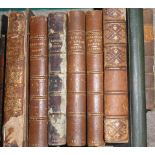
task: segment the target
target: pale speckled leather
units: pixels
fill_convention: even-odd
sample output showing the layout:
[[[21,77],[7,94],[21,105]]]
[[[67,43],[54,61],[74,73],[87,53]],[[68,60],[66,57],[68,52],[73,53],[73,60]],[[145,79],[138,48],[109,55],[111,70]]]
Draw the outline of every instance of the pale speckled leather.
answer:
[[[48,70],[49,70],[48,74],[49,78],[48,83],[48,95],[49,93],[48,100],[48,143],[50,146],[54,146],[65,145],[66,143],[66,114],[67,94],[67,83],[66,79],[67,65],[67,60],[66,55],[67,57],[66,44],[66,13],[60,12],[53,12],[55,13],[50,13],[48,16],[48,50],[49,56],[48,61],[49,59]]]

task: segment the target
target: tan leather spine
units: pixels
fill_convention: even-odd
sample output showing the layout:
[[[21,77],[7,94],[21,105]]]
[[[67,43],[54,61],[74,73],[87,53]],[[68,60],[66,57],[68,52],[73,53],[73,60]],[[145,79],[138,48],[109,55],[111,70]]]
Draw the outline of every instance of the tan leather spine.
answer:
[[[30,93],[29,114],[29,146],[33,147],[36,146],[42,147],[43,146],[47,146],[48,144],[47,132],[48,120],[47,101],[48,95],[47,97],[48,89],[48,77],[47,73],[48,69],[47,64],[48,63],[47,56],[47,18],[43,16],[32,16],[30,19]]]
[[[66,87],[67,83],[66,78],[67,67],[66,54],[66,13],[60,12],[53,12],[55,13],[50,13],[48,16],[48,40],[49,48],[48,46],[49,60],[49,71],[48,76],[49,74],[48,87],[48,95],[49,93],[48,100],[48,119],[49,117],[48,124],[48,144],[54,146],[61,145],[65,145],[66,143],[66,116],[67,92]]]
[[[108,143],[127,143],[128,141],[128,95],[127,72],[127,45],[126,22],[126,10],[124,9],[105,9],[103,10],[104,38],[104,115],[105,113],[104,120],[104,126],[105,142]]]
[[[103,137],[103,49],[102,32],[103,28],[102,27],[102,11],[100,10],[97,10],[93,11],[88,11],[86,15],[86,41],[87,61],[87,128],[88,146],[101,146],[104,144]]]
[[[146,98],[146,108],[149,110],[153,110],[151,109],[155,108],[155,101],[154,80],[154,68],[153,70],[154,62],[154,43],[153,26],[153,10],[151,9],[144,9],[143,13],[144,17],[144,40],[145,58],[145,80]]]
[[[86,142],[86,78],[85,51],[85,13],[82,11],[71,11],[68,13],[67,42],[68,47],[67,60],[68,64],[67,65],[67,142],[68,146],[85,146]]]
[[[7,43],[6,62],[5,87],[5,93],[4,114],[3,136],[3,145],[6,146],[25,146],[26,144],[26,135],[27,131],[26,126],[26,109],[28,101],[27,100],[28,79],[27,78],[28,72],[27,67],[28,69],[28,52],[27,48],[28,44],[27,35],[27,18],[25,14],[25,13],[12,12],[9,14],[8,21]]]

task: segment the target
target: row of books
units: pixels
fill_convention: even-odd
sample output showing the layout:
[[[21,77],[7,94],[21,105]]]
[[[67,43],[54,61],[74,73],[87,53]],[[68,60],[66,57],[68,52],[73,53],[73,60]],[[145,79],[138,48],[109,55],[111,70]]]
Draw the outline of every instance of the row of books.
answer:
[[[49,13],[47,17],[42,15],[37,17],[32,11],[20,12],[10,12],[8,16],[8,21],[7,36],[1,36],[1,63],[0,67],[1,75],[1,109],[0,114],[3,114],[0,126],[3,126],[2,139],[3,146],[63,146],[67,144],[67,146],[103,146],[110,143],[128,143],[129,139],[129,126],[128,81],[127,32],[126,9],[105,9],[99,10],[82,11],[82,10]],[[146,59],[149,65],[146,65],[146,87],[147,96],[146,97],[149,109],[154,108],[154,88],[152,89],[153,80],[154,76],[151,67],[153,68],[153,50],[148,49],[153,46],[153,27],[151,27],[152,22],[150,9],[145,9],[145,24],[144,28],[146,35],[145,42],[147,54]]]

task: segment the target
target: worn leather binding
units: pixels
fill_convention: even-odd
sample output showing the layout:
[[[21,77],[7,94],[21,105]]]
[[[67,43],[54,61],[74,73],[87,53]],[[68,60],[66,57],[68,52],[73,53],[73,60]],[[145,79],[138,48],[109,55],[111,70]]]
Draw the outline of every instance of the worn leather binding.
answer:
[[[2,126],[3,114],[2,116],[3,112],[4,96],[4,81],[5,65],[5,43],[6,43],[5,39],[5,35],[1,35],[0,40],[0,147],[2,144],[2,140],[3,142],[2,135]]]
[[[67,98],[66,91],[66,72],[67,68],[66,63],[66,14],[62,12],[57,12],[53,13],[50,13],[48,17],[48,35],[49,51],[48,49],[49,55],[49,70],[48,77],[49,75],[48,84],[48,116],[49,120],[48,125],[48,144],[51,145],[65,145],[66,143],[66,96]]]
[[[103,137],[103,51],[102,30],[102,11],[100,10],[96,10],[94,11],[88,11],[86,15],[86,41],[87,61],[87,128],[88,142],[88,146],[101,146],[104,144]]]
[[[28,143],[29,141],[29,146],[40,146],[40,147],[49,145],[48,144],[47,130],[48,124],[48,113],[47,108],[48,86],[48,77],[47,70],[48,72],[47,59],[47,18],[43,16],[32,16],[30,19],[30,93],[29,114],[29,137]]]
[[[6,59],[5,90],[4,112],[3,138],[3,145],[6,146],[25,146],[26,144],[26,136],[27,131],[26,124],[26,110],[28,101],[27,99],[28,81],[27,77],[28,73],[28,52],[27,48],[28,44],[27,31],[28,30],[27,25],[27,17],[26,13],[22,12],[20,13],[16,12],[12,12],[9,14],[8,21],[7,43]]]
[[[151,9],[144,9],[143,13],[144,17],[144,40],[145,58],[145,80],[146,98],[146,107],[149,111],[150,110],[154,108],[155,108],[155,104],[154,100],[155,100],[154,81],[154,72],[153,68],[154,64],[154,44],[153,27],[153,10]]]
[[[104,120],[104,128],[105,142],[108,143],[127,143],[128,141],[128,96],[127,73],[127,46],[126,23],[126,10],[124,9],[104,9],[103,12],[104,35],[104,115],[105,113]]]
[[[85,13],[82,11],[71,11],[68,13],[67,42],[68,47],[67,54],[67,142],[68,146],[85,146],[86,142],[86,75],[85,54]]]

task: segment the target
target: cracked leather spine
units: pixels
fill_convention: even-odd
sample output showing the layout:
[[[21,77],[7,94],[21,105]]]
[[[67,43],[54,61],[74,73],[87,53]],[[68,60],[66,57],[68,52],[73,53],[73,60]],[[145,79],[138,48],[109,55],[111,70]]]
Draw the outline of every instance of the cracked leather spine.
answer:
[[[49,69],[48,78],[49,76],[48,83],[48,134],[48,143],[50,146],[54,146],[65,145],[66,143],[66,105],[67,101],[66,88],[67,83],[66,78],[67,66],[66,51],[67,53],[66,46],[66,13],[60,12],[56,12],[54,13],[50,13],[48,16],[48,50],[49,56],[48,61],[49,59],[48,67],[49,65],[48,71]]]
[[[28,47],[27,49],[28,44],[27,29],[28,31],[27,25],[27,21],[28,21],[25,13],[24,12],[18,13],[20,12],[12,12],[9,14],[8,21],[7,44],[6,55],[6,62],[5,83],[5,89],[4,110],[4,114],[3,135],[3,145],[6,146],[25,146],[27,142],[26,136],[27,130],[27,126],[26,124],[27,120],[26,116],[27,110],[26,112],[28,101],[27,96],[28,96],[27,92],[28,88],[28,54]]]

